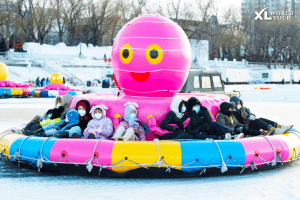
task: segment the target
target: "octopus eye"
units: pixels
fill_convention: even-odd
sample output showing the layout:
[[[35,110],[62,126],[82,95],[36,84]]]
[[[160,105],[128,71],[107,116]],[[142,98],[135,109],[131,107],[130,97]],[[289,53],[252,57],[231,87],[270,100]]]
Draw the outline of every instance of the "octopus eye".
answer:
[[[163,51],[161,47],[155,44],[153,44],[149,46],[148,47],[146,51],[146,57],[149,63],[152,64],[157,64],[161,62],[163,58]]]
[[[123,63],[126,64],[130,63],[133,57],[133,50],[131,46],[129,44],[125,44],[125,46],[124,44],[120,51],[120,58]]]

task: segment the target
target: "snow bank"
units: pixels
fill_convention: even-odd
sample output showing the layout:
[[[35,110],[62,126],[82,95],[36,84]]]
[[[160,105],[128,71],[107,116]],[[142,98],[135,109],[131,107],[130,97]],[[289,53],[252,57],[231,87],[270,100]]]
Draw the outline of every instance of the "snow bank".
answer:
[[[294,84],[293,85],[289,84],[282,85],[274,84],[259,84],[255,85],[229,85],[225,86],[225,91],[230,91],[235,90],[240,92],[241,96],[242,99],[246,101],[255,102],[259,101],[260,102],[300,102],[300,85]]]
[[[27,56],[29,60],[32,56],[32,54],[40,54],[41,59],[46,59],[42,57],[47,55],[48,60],[52,59],[52,60],[56,59],[61,59],[63,60],[70,59],[70,55],[75,56],[73,57],[78,57],[80,53],[80,48],[81,50],[81,55],[87,58],[92,58],[103,59],[105,54],[106,54],[106,58],[111,58],[111,56],[112,46],[105,46],[97,47],[99,46],[94,47],[91,43],[87,46],[84,42],[76,46],[67,46],[63,43],[59,43],[56,45],[50,45],[46,44],[40,45],[39,43],[27,42],[23,44],[23,49],[27,51],[27,53],[22,53],[22,55],[21,55],[17,53],[13,53],[13,57],[17,59],[18,59],[18,56],[22,56],[22,59]],[[50,55],[59,55],[59,57],[52,56]],[[38,59],[36,56],[34,59]]]

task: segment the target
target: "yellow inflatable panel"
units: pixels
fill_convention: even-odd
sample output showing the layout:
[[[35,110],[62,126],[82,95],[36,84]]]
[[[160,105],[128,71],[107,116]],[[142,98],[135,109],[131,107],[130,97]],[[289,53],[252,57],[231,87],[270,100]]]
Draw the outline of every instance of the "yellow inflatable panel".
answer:
[[[159,159],[158,149],[155,141],[121,141],[115,143],[113,148],[112,153],[111,163],[113,164],[125,159],[124,161],[115,165],[121,167],[112,167],[113,171],[120,173],[135,169],[141,167],[134,163],[143,164],[148,164],[145,166],[149,167],[153,164],[157,162],[160,158]],[[179,141],[158,141],[159,148],[160,152],[160,156],[163,157],[167,165],[174,166],[180,166],[182,161],[181,156],[181,149]],[[132,166],[123,166],[125,165],[134,165]],[[164,165],[161,166],[164,167]],[[179,169],[181,168],[176,168]]]
[[[14,88],[11,88],[11,96],[17,95],[16,94],[16,92]]]
[[[2,152],[5,148],[4,154],[9,155],[10,153],[10,148],[13,142],[17,139],[21,137],[26,137],[26,136],[14,133],[4,133],[0,135],[0,152]],[[8,158],[10,159],[10,155]]]
[[[40,97],[40,91],[35,91],[34,96],[35,97]]]
[[[300,135],[294,132],[283,133],[285,134],[279,136],[285,141],[288,146],[290,153],[289,151],[289,156],[288,160],[294,159],[296,157],[300,154]]]

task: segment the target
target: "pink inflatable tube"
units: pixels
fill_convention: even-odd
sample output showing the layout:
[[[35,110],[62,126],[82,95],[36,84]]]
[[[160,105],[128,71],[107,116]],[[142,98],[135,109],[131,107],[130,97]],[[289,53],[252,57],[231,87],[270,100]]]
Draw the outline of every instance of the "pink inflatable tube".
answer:
[[[285,161],[288,159],[289,155],[289,150],[288,146],[285,141],[281,138],[276,136],[267,136],[265,137],[259,137],[247,138],[239,140],[245,149],[246,157],[245,165],[249,165],[253,162],[259,166],[264,164],[264,162],[271,162],[274,158],[274,150],[276,156],[280,151],[281,161]]]
[[[70,163],[70,160],[75,163],[83,163],[87,161],[93,157],[93,152],[95,147],[95,151],[94,155],[96,157],[92,159],[92,164],[98,165],[97,158],[99,162],[102,166],[107,166],[111,165],[111,161],[112,151],[115,141],[103,141],[98,142],[98,140],[78,139],[61,139],[56,141],[52,148],[50,152],[50,160],[54,162]]]
[[[65,91],[81,91],[77,89],[72,89],[67,86],[63,84],[50,84],[41,89],[35,89],[38,91],[46,91],[50,90]]]

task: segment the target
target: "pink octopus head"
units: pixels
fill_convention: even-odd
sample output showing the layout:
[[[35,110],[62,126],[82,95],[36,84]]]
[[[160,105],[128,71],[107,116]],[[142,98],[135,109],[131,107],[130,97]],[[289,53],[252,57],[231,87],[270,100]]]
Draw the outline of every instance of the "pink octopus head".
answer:
[[[115,77],[125,95],[137,96],[160,97],[171,97],[180,91],[187,77],[189,71],[191,59],[191,51],[190,44],[186,35],[179,25],[167,18],[159,15],[145,15],[134,19],[126,24],[117,35],[113,45],[112,56],[112,61]]]

